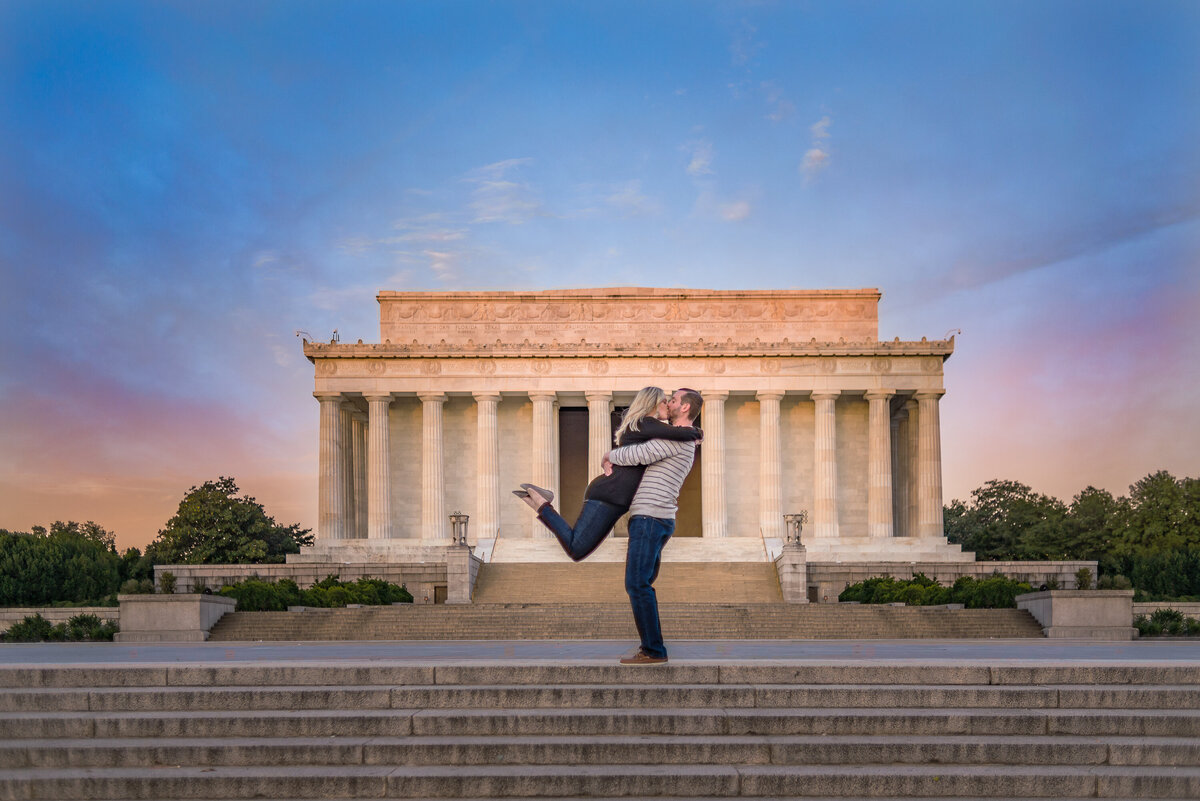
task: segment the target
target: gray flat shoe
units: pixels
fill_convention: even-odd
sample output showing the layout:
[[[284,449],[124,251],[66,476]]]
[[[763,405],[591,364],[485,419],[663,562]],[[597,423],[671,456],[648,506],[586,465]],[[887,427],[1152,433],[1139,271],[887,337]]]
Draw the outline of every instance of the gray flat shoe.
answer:
[[[529,483],[523,483],[519,485],[525,490],[533,490],[545,498],[547,502],[553,502],[555,496],[553,492]]]

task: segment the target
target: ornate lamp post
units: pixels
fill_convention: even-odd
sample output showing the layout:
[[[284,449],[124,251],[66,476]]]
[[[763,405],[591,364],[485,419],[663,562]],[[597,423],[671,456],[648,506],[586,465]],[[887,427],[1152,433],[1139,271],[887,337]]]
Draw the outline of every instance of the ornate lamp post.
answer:
[[[784,515],[787,531],[785,537],[785,547],[789,545],[802,547],[802,530],[803,524],[808,522],[808,514],[806,510],[798,513]]]
[[[452,529],[452,543],[458,545],[467,545],[467,536],[469,516],[458,511],[456,511],[449,515]]]

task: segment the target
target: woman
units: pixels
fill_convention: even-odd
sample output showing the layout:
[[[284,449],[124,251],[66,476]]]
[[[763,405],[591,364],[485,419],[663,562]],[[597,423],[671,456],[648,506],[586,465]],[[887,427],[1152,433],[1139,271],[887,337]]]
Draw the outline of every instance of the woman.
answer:
[[[583,506],[573,527],[552,508],[553,493],[531,484],[521,484],[522,489],[512,492],[537,512],[538,519],[553,532],[567,555],[577,562],[591,554],[609,533],[617,521],[629,509],[646,466],[613,466],[610,474],[598,476],[588,485]],[[681,441],[694,441],[702,439],[702,432],[695,427],[672,426],[662,421],[667,417],[667,394],[657,387],[647,387],[639,391],[624,415],[615,437],[618,444],[622,446],[659,438]]]

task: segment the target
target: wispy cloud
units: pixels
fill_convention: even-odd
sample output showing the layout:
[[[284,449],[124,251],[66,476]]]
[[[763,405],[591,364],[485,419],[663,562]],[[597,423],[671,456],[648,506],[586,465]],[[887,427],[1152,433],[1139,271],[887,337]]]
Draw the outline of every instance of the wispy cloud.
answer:
[[[751,207],[750,203],[744,200],[740,200],[724,204],[720,207],[720,215],[724,221],[733,222],[744,220],[749,217],[751,212]]]
[[[510,178],[511,174],[533,161],[530,157],[501,161],[479,168],[466,177],[465,181],[475,185],[469,207],[474,214],[473,222],[522,224],[537,216],[544,216],[545,212],[537,194],[530,185]]]
[[[799,169],[807,181],[813,179],[817,173],[824,169],[829,163],[831,156],[826,142],[830,137],[829,128],[832,123],[831,118],[826,114],[817,122],[810,126],[811,138],[811,144],[804,157]]]
[[[427,249],[422,252],[428,259],[429,266],[440,280],[448,280],[456,277],[456,269],[460,254],[452,251],[438,251]]]
[[[713,173],[711,165],[714,157],[713,146],[709,140],[696,140],[685,144],[681,149],[690,154],[690,160],[686,170],[688,174],[694,177]]]
[[[658,203],[641,192],[641,180],[631,180],[613,189],[615,190],[605,198],[605,202],[629,216],[638,216],[656,214],[660,209]]]
[[[789,100],[785,96],[782,88],[772,81],[764,81],[761,85],[768,108],[766,118],[774,122],[781,122],[794,116],[796,112],[796,106]]]
[[[766,46],[756,39],[757,27],[747,20],[743,19],[734,34],[733,40],[730,46],[731,62],[736,66],[745,66]]]

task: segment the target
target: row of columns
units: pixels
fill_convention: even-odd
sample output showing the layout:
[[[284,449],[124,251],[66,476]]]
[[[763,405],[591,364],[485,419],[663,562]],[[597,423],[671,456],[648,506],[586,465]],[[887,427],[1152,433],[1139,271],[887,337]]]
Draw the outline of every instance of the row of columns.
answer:
[[[868,537],[939,537],[943,536],[939,402],[942,390],[919,392],[892,414],[892,390],[868,391]],[[369,410],[366,416],[347,406],[339,393],[315,393],[321,405],[318,539],[391,539],[388,416],[391,395],[365,395]],[[836,405],[839,391],[819,391],[811,394],[815,409],[813,510],[809,520],[814,537],[839,537]],[[450,541],[445,503],[444,446],[442,414],[446,394],[422,392],[421,538],[432,543]],[[704,392],[704,455],[701,466],[703,536],[728,537],[725,417],[726,390]],[[477,504],[473,516],[473,528],[479,538],[494,538],[499,531],[501,490],[499,473],[498,392],[480,392],[473,395],[477,405]],[[782,389],[757,392],[760,414],[759,527],[764,537],[783,537],[781,412]],[[533,409],[531,482],[558,493],[558,433],[555,392],[530,392]],[[611,392],[590,392],[586,395],[589,412],[589,479],[601,473],[600,459],[612,444]],[[534,518],[531,530],[535,537],[551,536]]]

